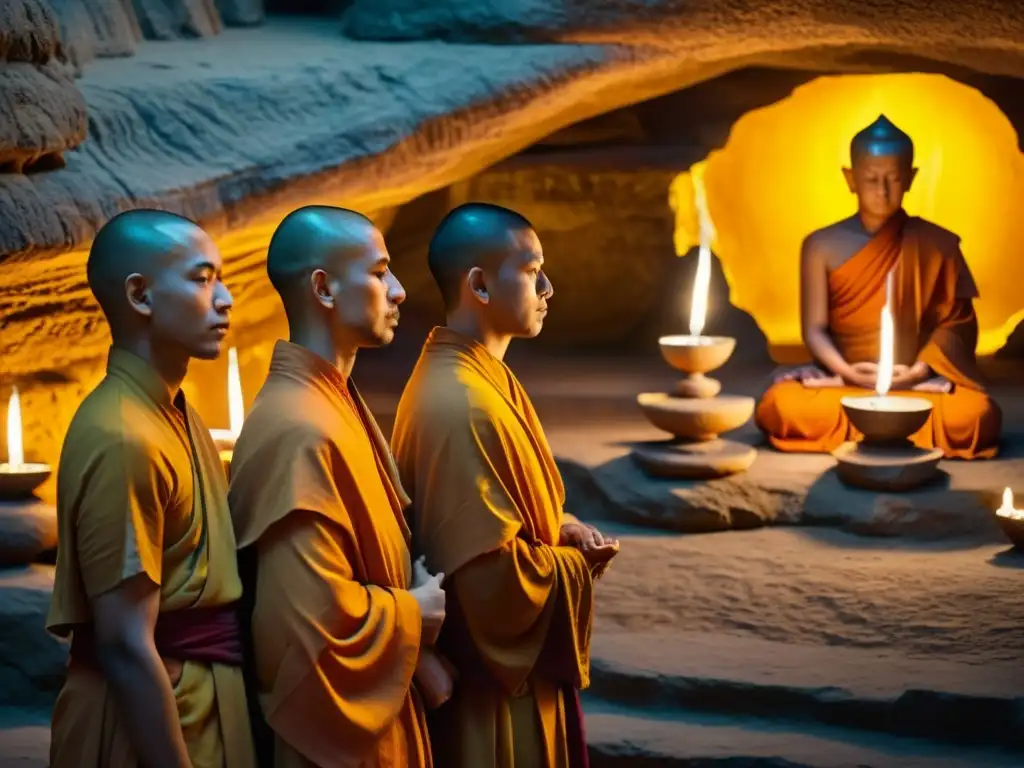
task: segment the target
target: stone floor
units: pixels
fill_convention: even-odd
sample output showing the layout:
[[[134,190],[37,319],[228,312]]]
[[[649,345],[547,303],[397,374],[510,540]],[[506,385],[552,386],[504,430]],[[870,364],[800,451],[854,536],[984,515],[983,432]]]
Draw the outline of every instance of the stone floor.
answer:
[[[632,405],[635,391],[664,389],[675,376],[643,361],[598,367],[576,360],[521,361],[515,364],[536,402],[566,478],[571,510],[621,537],[622,553],[598,586],[592,686],[585,698],[593,766],[610,766],[868,766],[872,768],[1024,766],[1024,650],[1024,626],[1019,622],[1024,563],[991,524],[992,499],[1006,485],[1013,485],[1024,468],[1024,396],[1004,386],[995,391],[1006,412],[1007,440],[1003,458],[990,462],[949,462],[943,486],[888,499],[842,487],[831,475],[829,457],[786,456],[764,451],[746,476],[707,483],[655,482],[636,470],[626,455],[631,441],[657,438]],[[0,767],[38,768],[46,764],[46,711],[0,710]],[[27,571],[0,573],[0,619],[6,629],[15,614],[27,635],[39,632],[49,567],[39,565]],[[370,364],[359,369],[363,388],[386,429],[394,410],[395,379]],[[742,373],[726,381],[728,390],[754,393],[762,380]],[[25,674],[52,682],[53,657],[39,657],[40,667]],[[749,427],[737,439],[757,441]]]

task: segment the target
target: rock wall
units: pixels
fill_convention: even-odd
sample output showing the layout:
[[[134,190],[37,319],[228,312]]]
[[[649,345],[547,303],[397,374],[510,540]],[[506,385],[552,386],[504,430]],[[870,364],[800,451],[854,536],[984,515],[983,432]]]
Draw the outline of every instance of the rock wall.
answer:
[[[64,166],[64,152],[78,145],[86,135],[86,107],[82,95],[77,89],[62,45],[60,21],[51,7],[43,0],[8,0],[0,6],[0,116],[0,174],[29,172],[53,169]]]

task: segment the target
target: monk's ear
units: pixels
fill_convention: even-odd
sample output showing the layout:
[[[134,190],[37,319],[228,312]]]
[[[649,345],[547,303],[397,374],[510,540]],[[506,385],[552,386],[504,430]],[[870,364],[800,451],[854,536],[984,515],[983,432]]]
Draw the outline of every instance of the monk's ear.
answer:
[[[484,272],[481,268],[476,266],[471,268],[467,274],[466,282],[471,292],[476,300],[484,304],[489,303],[489,294],[485,283]]]
[[[913,167],[909,169],[907,180],[906,189],[909,190],[913,183],[916,178],[919,168]]]
[[[310,276],[310,283],[314,299],[317,302],[323,307],[327,309],[333,309],[335,305],[335,301],[330,289],[328,276],[323,269],[314,269]]]
[[[856,193],[856,187],[854,173],[852,168],[843,167],[842,171],[847,184],[848,188],[851,193]]]
[[[152,304],[150,287],[145,277],[138,273],[132,273],[125,279],[125,290],[127,299],[132,310],[145,317],[150,317],[152,313]]]

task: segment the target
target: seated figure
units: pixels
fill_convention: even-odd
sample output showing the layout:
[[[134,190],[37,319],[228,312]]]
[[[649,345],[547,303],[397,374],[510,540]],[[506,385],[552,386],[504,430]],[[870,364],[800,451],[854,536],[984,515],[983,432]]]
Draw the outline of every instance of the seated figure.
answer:
[[[934,404],[930,421],[910,439],[919,447],[942,449],[946,457],[967,459],[995,457],[1003,421],[999,407],[986,393],[975,355],[978,327],[972,301],[979,295],[955,234],[902,210],[902,201],[915,176],[912,140],[883,115],[851,141],[851,168],[843,169],[849,188],[858,198],[857,214],[810,234],[803,243],[801,257],[801,316],[803,340],[815,364],[780,373],[757,405],[755,421],[777,450],[797,452],[830,452],[846,441],[858,438],[840,404],[841,398],[875,389],[879,349],[881,312],[885,304],[888,276],[892,273],[890,305],[894,322],[894,373],[890,392],[929,399]]]

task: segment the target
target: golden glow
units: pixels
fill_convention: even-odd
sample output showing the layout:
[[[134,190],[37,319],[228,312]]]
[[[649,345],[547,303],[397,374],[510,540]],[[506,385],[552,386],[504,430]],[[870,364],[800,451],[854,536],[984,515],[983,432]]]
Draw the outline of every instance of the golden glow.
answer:
[[[714,239],[715,234],[707,203],[706,194],[703,182],[704,164],[698,164],[691,169],[690,176],[692,180],[694,204],[698,218],[699,238],[698,264],[696,269],[692,290],[689,329],[691,336],[701,337],[706,321],[711,272],[711,244]]]
[[[244,403],[236,347],[230,347],[228,353],[228,396],[229,430],[217,429],[211,430],[211,434],[219,446],[233,445],[240,434],[244,419]]]
[[[7,412],[6,435],[6,440],[8,455],[8,466],[12,469],[19,469],[24,463],[22,424],[22,418],[18,388],[14,387],[10,398]]]
[[[997,510],[997,514],[1001,516],[1016,519],[1024,519],[1024,510],[1018,510],[1014,508],[1014,496],[1012,491],[1009,487],[1005,487],[1003,494],[1001,507]]]
[[[879,357],[876,384],[876,391],[879,396],[886,396],[891,386],[894,370],[894,321],[891,309],[893,278],[893,273],[889,272],[886,283],[886,299],[881,312],[880,325]]]
[[[1024,242],[1024,217],[1016,210],[1024,194],[1024,163],[1012,125],[996,105],[974,89],[939,75],[909,74],[822,77],[795,90],[789,99],[745,115],[734,126],[726,146],[692,169],[700,172],[717,232],[712,245],[730,285],[732,304],[752,314],[774,349],[800,345],[799,292],[799,256],[802,239],[812,231],[854,214],[857,205],[840,172],[849,162],[849,143],[854,134],[883,113],[914,139],[918,176],[904,203],[909,214],[921,216],[957,233],[981,295],[975,304],[980,328],[979,355],[997,351],[1024,316],[1021,284],[1024,279],[1024,262],[1019,255]],[[700,225],[689,172],[674,182],[669,199],[676,214],[675,247],[681,256],[700,243]]]

